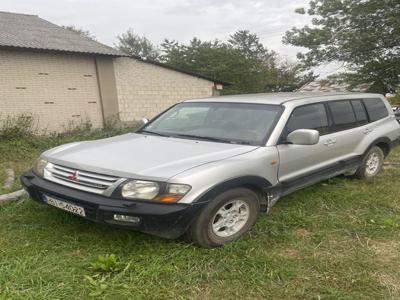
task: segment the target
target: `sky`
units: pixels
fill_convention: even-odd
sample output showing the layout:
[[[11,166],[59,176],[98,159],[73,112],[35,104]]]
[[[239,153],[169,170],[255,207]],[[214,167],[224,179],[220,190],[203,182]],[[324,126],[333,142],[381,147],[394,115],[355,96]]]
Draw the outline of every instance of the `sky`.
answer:
[[[307,6],[308,0],[146,0],[4,0],[0,1],[0,10],[5,11],[38,15],[42,18],[58,25],[73,25],[90,31],[98,41],[113,46],[116,42],[116,36],[131,28],[137,33],[145,36],[156,44],[161,43],[164,38],[172,39],[182,42],[186,42],[195,37],[205,40],[211,40],[216,39],[227,40],[231,34],[240,29],[247,29],[258,35],[265,46],[277,52],[285,59],[296,62],[296,53],[302,49],[283,44],[281,40],[285,32],[295,26],[299,27],[310,23],[310,17],[306,15],[300,15],[293,12],[297,8]],[[325,66],[316,70],[323,77],[330,74],[334,69],[330,66]]]

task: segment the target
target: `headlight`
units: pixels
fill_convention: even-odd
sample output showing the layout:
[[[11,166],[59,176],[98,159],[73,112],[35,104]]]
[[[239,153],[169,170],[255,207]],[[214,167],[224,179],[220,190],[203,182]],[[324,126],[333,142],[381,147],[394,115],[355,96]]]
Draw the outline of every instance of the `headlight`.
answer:
[[[183,198],[187,192],[191,189],[191,186],[183,184],[168,184],[166,189],[166,193],[162,194],[161,194],[154,199],[155,200],[157,201],[171,203],[176,202]]]
[[[158,183],[154,182],[148,181],[133,180],[123,185],[121,193],[124,198],[139,199],[143,199],[150,200],[154,198],[154,197],[158,195],[160,189]]]
[[[182,198],[191,188],[189,185],[181,184],[168,184],[163,188],[156,182],[137,180],[133,180],[126,183],[122,186],[121,193],[122,197],[130,199],[155,200],[154,201],[173,203],[171,202],[176,202]]]
[[[183,194],[183,195],[187,193],[191,188],[189,185],[181,184],[169,184],[167,188],[167,192],[171,194]]]
[[[45,160],[41,158],[37,159],[34,166],[33,167],[33,172],[37,175],[41,177],[44,177],[44,170],[48,162]]]

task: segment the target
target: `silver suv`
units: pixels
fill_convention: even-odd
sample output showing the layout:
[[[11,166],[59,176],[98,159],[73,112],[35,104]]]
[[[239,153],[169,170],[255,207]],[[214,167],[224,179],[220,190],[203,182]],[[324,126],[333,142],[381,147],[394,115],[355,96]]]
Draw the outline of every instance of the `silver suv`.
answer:
[[[32,199],[73,213],[94,221],[133,229],[167,238],[176,238],[186,233],[193,242],[204,247],[220,246],[239,238],[252,227],[261,212],[268,212],[279,198],[301,188],[340,174],[351,175],[364,179],[372,178],[381,170],[384,158],[400,140],[400,127],[388,102],[379,94],[343,93],[279,93],[215,97],[185,101],[173,106],[140,128],[136,132],[101,140],[71,143],[47,151],[41,155],[33,169],[21,177],[22,183]]]

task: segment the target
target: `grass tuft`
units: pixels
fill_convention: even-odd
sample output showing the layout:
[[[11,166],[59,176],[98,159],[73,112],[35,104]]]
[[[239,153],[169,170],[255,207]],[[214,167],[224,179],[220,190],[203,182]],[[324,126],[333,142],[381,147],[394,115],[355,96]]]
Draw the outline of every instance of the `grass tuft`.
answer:
[[[95,272],[104,274],[117,272],[121,270],[121,264],[118,260],[115,254],[108,254],[104,255],[99,255],[97,259],[93,262],[91,262],[89,268],[90,270]]]

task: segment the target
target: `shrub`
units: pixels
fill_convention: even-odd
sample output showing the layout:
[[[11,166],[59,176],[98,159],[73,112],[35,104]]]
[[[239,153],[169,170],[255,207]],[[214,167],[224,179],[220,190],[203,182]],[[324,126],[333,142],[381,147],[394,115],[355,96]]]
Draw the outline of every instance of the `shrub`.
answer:
[[[400,105],[400,92],[398,92],[394,97],[390,98],[390,103],[393,105]]]
[[[36,137],[46,137],[52,139],[59,139],[70,138],[76,140],[80,140],[98,138],[108,137],[131,132],[140,125],[136,122],[121,122],[116,119],[109,119],[105,121],[103,128],[94,128],[92,122],[88,119],[77,122],[70,121],[66,126],[63,126],[61,131],[57,132],[49,128],[39,128],[38,124],[38,120],[29,114],[22,114],[20,115],[2,117],[0,114],[0,140],[6,141],[7,140],[24,139],[29,138],[29,140],[37,140]]]
[[[4,118],[0,118],[0,139],[12,139],[24,137],[28,137],[38,133],[37,123],[32,115],[28,114],[20,114],[22,115],[11,116],[7,116]]]
[[[53,135],[60,136],[69,136],[86,135],[90,134],[93,130],[93,126],[92,122],[88,119],[77,122],[70,121],[67,126],[64,126],[62,131],[57,133],[53,133]]]

